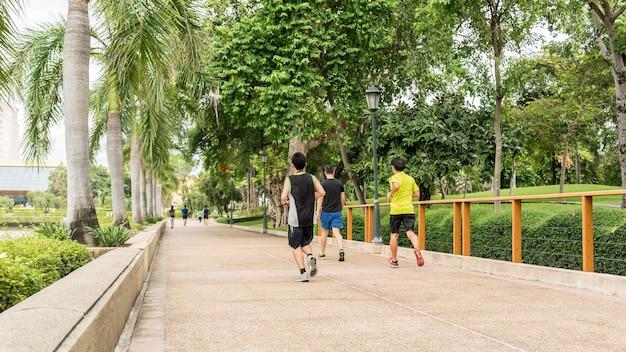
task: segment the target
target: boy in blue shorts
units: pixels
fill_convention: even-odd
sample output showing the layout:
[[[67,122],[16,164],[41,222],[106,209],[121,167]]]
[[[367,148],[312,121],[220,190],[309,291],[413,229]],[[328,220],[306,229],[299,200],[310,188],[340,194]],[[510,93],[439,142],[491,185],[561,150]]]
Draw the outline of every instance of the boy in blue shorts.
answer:
[[[326,259],[325,250],[329,231],[332,226],[332,236],[336,239],[339,250],[339,261],[345,261],[345,254],[343,248],[343,239],[340,230],[343,227],[342,222],[342,208],[346,203],[343,183],[334,177],[335,168],[331,165],[327,165],[324,169],[326,179],[321,183],[326,193],[322,202],[318,202],[317,212],[318,220],[320,221],[322,230],[320,237],[320,243],[321,253],[317,256],[321,259]]]

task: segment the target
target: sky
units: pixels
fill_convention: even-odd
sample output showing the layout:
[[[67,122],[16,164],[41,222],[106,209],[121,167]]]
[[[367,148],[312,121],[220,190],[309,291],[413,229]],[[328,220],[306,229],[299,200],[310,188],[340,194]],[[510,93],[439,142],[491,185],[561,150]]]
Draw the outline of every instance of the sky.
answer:
[[[66,17],[68,8],[68,0],[26,0],[27,2],[25,9],[24,19],[15,22],[25,27],[32,27],[39,23],[49,22],[57,19],[60,17]],[[62,162],[67,166],[65,148],[65,138],[64,125],[62,124],[53,129],[51,134],[53,146],[47,161],[54,162]],[[96,158],[96,163],[106,166],[106,155],[104,151],[105,145],[101,142],[101,149]],[[23,121],[23,109],[20,108],[21,114],[20,121]],[[23,122],[21,122],[20,133],[23,133]],[[90,79],[94,79],[94,74],[92,71]]]

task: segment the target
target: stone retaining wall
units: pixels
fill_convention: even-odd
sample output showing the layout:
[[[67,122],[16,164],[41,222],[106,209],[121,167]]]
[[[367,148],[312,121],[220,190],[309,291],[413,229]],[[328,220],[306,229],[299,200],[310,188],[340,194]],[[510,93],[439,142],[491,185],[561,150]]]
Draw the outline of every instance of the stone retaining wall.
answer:
[[[163,221],[133,236],[127,243],[129,247],[121,247],[106,253],[22,302],[0,314],[0,351],[25,352],[75,351],[80,352],[113,351],[124,328],[131,310],[148,274],[151,262],[156,252],[165,222]]]

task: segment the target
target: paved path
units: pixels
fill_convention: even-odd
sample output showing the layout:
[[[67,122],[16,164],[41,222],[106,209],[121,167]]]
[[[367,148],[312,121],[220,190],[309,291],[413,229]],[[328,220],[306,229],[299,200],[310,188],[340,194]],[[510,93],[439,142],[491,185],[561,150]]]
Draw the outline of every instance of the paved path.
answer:
[[[338,262],[335,244],[328,245],[326,261],[318,261],[319,275],[307,283],[294,282],[297,272],[286,238],[236,229],[213,223],[207,226],[191,220],[185,228],[178,218],[174,229],[167,228],[153,265],[151,276],[128,350],[132,352],[187,351],[530,351],[626,351],[626,299],[578,290],[497,277],[435,265],[416,266],[414,260],[400,259],[400,269],[389,268],[385,256],[346,250],[346,262]],[[313,252],[319,253],[319,245],[316,241]]]

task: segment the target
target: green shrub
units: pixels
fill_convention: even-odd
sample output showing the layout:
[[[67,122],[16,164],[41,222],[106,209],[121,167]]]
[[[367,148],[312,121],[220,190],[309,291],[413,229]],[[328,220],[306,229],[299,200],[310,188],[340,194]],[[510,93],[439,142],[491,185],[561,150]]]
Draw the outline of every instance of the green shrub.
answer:
[[[25,236],[13,239],[0,240],[0,313],[27,298],[90,261],[91,255],[84,245],[71,241],[63,241],[46,237],[37,234],[30,236]]]
[[[152,217],[148,217],[144,220],[149,224],[154,224],[164,219],[164,217],[162,216],[150,216]]]
[[[131,231],[126,227],[122,225],[118,226],[110,226],[99,228],[90,228],[90,231],[97,241],[100,246],[105,247],[119,247],[124,245],[127,240],[131,237]]]
[[[64,223],[44,223],[34,229],[35,233],[39,234],[51,239],[64,240],[72,240],[72,235],[74,231],[70,232],[68,226]]]

